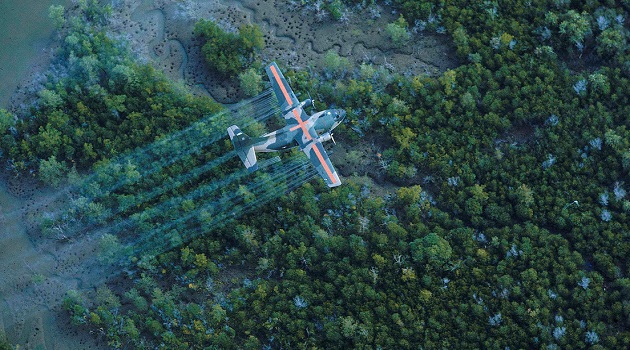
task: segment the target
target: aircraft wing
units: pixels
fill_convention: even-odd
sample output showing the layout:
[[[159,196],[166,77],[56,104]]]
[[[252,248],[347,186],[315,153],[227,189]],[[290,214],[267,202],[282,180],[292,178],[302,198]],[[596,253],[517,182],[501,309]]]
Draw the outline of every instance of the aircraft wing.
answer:
[[[320,175],[325,181],[329,187],[335,187],[341,184],[339,177],[330,160],[313,126],[308,124],[308,116],[299,105],[299,101],[286,81],[283,75],[275,62],[266,67],[266,71],[272,84],[275,94],[281,106],[283,112],[291,110],[291,113],[286,113],[285,117],[289,128],[292,131],[300,129],[295,138],[303,152],[305,153]]]
[[[320,175],[325,181],[329,187],[335,187],[341,184],[339,177],[328,156],[321,142],[317,133],[314,128],[301,118],[308,119],[306,113],[300,108],[294,108],[291,113],[287,123],[291,131],[299,129],[301,131],[296,134],[295,139],[304,153],[305,153]]]
[[[341,182],[338,175],[329,158],[321,142],[317,140],[313,140],[305,145],[302,149],[323,179],[329,187],[335,187],[341,185]]]
[[[266,71],[272,84],[275,94],[281,106],[282,111],[284,112],[299,105],[299,101],[295,95],[291,88],[286,81],[282,73],[275,62],[273,62],[268,66],[266,67]]]

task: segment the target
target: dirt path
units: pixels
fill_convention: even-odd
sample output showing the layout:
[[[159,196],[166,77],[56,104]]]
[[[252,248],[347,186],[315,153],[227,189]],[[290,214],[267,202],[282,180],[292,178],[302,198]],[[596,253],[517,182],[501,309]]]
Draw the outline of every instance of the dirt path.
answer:
[[[5,333],[10,343],[25,349],[100,349],[89,335],[79,334],[77,328],[70,325],[67,317],[60,307],[66,291],[72,289],[91,289],[95,284],[89,281],[97,281],[95,274],[99,274],[99,270],[91,271],[82,263],[88,255],[94,255],[94,244],[87,241],[80,244],[62,246],[49,239],[39,239],[35,245],[32,239],[34,231],[30,224],[39,211],[54,209],[56,199],[61,197],[55,192],[26,185],[22,186],[16,181],[11,187],[5,180],[0,180],[0,333]]]

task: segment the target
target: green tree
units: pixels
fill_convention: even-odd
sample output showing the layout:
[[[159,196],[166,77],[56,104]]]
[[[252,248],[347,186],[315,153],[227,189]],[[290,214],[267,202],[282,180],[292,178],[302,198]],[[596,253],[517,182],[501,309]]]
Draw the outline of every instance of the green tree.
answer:
[[[53,22],[55,26],[58,30],[61,30],[65,23],[65,8],[61,5],[51,5],[49,8],[49,17]]]
[[[514,190],[514,196],[516,200],[515,213],[520,217],[526,219],[531,218],[533,214],[533,210],[531,208],[535,202],[534,199],[534,193],[526,184],[522,184]]]
[[[470,53],[469,41],[468,36],[465,30],[462,26],[458,26],[453,32],[453,40],[457,48],[457,52],[460,57],[467,57]]]
[[[121,254],[125,253],[125,248],[120,242],[118,238],[114,235],[107,233],[102,236],[99,241],[99,260],[103,262],[109,263],[113,263],[121,259]]]
[[[229,76],[236,76],[254,63],[257,53],[263,48],[264,42],[262,33],[257,25],[245,25],[241,27],[238,34],[229,33],[224,31],[214,22],[202,19],[195,26],[195,33],[200,36],[206,41],[202,48],[202,52],[211,68],[224,75]]]
[[[99,305],[109,310],[117,309],[121,307],[121,304],[119,299],[114,293],[111,289],[105,286],[97,287],[95,302]]]
[[[608,95],[611,89],[607,77],[599,72],[594,73],[589,75],[588,80],[589,83],[592,88],[592,90],[602,95]]]
[[[591,29],[589,19],[588,20],[589,15],[585,12],[581,14],[574,10],[570,10],[562,16],[561,21],[559,25],[559,29],[560,33],[566,36],[570,40],[571,44],[579,43],[583,43],[587,35],[591,35]]]
[[[38,93],[41,100],[42,104],[46,107],[53,109],[58,107],[64,102],[60,95],[53,91],[47,89],[43,89]]]
[[[323,58],[323,65],[324,69],[329,76],[330,77],[342,77],[347,71],[351,66],[348,58],[339,56],[333,49],[327,51]]]
[[[134,342],[138,340],[140,333],[135,324],[134,320],[127,317],[125,317],[125,320],[124,325],[122,331],[125,334],[130,338],[127,338],[133,342]]]
[[[627,49],[628,45],[628,34],[624,35],[624,33],[621,29],[612,27],[606,29],[596,37],[597,45],[596,50],[599,56],[603,58],[611,58],[618,54],[622,54]]]
[[[408,29],[408,24],[402,14],[401,14],[397,20],[391,23],[386,26],[386,31],[392,40],[395,46],[400,47],[409,41],[411,37],[411,34]]]
[[[259,26],[255,25],[243,25],[239,30],[239,41],[241,42],[243,50],[247,53],[246,54],[252,55],[256,52],[264,48],[264,38]],[[250,60],[254,57],[248,57]]]
[[[67,167],[64,162],[58,162],[55,156],[52,156],[45,160],[40,161],[39,170],[38,174],[40,179],[45,183],[52,186],[56,188],[64,181],[67,171]]]
[[[440,268],[450,260],[453,251],[450,245],[446,240],[435,233],[430,233],[423,238],[417,239],[410,243],[411,253],[413,260],[422,264],[426,263],[435,268]]]
[[[0,109],[0,135],[2,135],[7,131],[9,127],[11,127],[15,126],[15,119],[14,115],[13,115],[4,109]]]
[[[148,304],[147,300],[143,297],[137,289],[133,288],[132,289],[128,291],[124,294],[127,299],[132,302],[135,308],[141,311],[147,310],[148,308]]]
[[[454,91],[457,85],[456,86],[457,76],[457,72],[454,70],[450,70],[450,69],[445,72],[439,78],[440,83],[442,84],[444,88],[444,92],[447,96],[451,95]]]
[[[241,89],[246,96],[254,96],[259,94],[262,90],[262,77],[255,68],[250,68],[242,72],[238,76],[239,80]]]

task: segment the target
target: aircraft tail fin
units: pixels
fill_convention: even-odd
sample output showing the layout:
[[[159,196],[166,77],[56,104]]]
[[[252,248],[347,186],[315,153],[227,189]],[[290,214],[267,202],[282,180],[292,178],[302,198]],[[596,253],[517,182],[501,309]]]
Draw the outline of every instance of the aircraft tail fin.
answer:
[[[244,134],[236,125],[231,125],[227,130],[230,138],[239,157],[249,172],[257,171],[258,167],[257,161],[253,145],[250,141],[251,139],[248,135]]]

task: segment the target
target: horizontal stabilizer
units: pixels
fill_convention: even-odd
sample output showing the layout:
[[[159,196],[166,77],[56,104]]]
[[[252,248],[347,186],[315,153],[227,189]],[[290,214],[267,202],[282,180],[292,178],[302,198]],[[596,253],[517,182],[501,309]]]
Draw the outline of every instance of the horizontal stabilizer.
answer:
[[[257,171],[258,167],[257,161],[253,145],[251,142],[251,138],[242,132],[236,125],[231,125],[227,130],[230,138],[239,157],[249,172]]]

